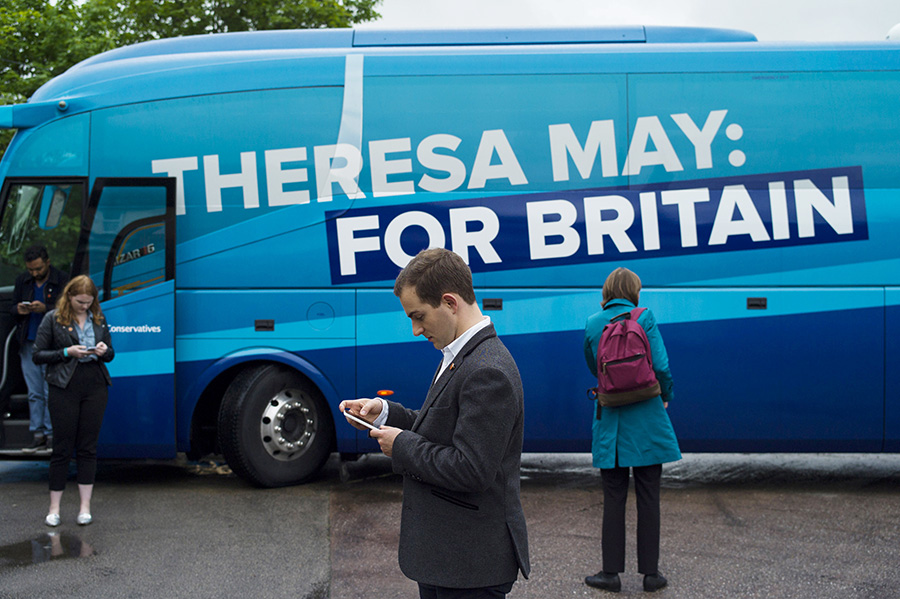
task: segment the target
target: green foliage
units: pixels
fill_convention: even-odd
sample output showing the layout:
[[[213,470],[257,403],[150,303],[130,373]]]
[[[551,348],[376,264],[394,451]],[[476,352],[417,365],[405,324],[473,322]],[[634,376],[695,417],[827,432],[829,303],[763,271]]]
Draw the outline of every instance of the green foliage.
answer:
[[[0,0],[0,106],[25,102],[40,86],[78,62],[101,52],[138,42],[189,35],[240,31],[346,27],[380,18],[375,9],[380,0]],[[0,157],[9,143],[9,132],[0,131]]]
[[[98,25],[115,34],[109,37],[121,45],[144,41],[185,35],[260,30],[350,27],[355,23],[373,20],[380,16],[373,10],[380,0],[254,0],[250,2],[244,0],[86,0],[83,12],[91,17],[82,22]]]
[[[52,3],[41,0],[5,0],[0,6],[0,102],[7,104],[22,102],[49,79],[65,70],[83,57],[73,55],[70,49],[73,32],[77,19],[77,12],[72,0],[62,0]]]

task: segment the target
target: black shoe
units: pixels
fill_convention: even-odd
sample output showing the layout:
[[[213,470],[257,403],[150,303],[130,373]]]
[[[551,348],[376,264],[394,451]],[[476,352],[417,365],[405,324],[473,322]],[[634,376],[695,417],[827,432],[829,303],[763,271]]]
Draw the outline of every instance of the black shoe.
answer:
[[[584,583],[591,587],[618,593],[621,589],[621,582],[618,573],[609,573],[601,571],[595,575],[586,577]]]
[[[655,574],[645,575],[643,582],[643,589],[647,592],[654,592],[661,589],[667,585],[667,579],[661,574],[658,572]]]
[[[43,435],[35,435],[32,444],[28,447],[22,449],[22,452],[27,453],[33,453],[47,448],[47,438]]]

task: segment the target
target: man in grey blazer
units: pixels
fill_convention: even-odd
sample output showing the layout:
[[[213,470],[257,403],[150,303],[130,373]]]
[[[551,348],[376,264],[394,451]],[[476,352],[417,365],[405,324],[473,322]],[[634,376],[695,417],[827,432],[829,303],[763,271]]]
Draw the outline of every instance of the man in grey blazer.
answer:
[[[424,335],[444,355],[421,409],[416,411],[383,399],[344,400],[339,407],[380,427],[369,434],[392,459],[393,470],[404,477],[399,557],[402,573],[419,583],[420,598],[440,599],[506,597],[521,570],[526,578],[530,570],[525,519],[520,500],[520,464],[523,435],[523,390],[517,366],[489,321],[478,309],[470,269],[458,255],[442,248],[421,251],[399,274],[393,289],[412,323],[414,336]]]

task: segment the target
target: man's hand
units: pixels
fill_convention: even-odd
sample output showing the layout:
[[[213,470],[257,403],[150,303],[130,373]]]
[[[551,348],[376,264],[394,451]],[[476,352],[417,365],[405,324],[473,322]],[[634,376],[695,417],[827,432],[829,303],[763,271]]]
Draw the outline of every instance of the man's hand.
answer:
[[[342,413],[347,411],[351,414],[369,422],[373,422],[381,412],[383,405],[381,400],[376,398],[360,398],[352,400],[345,400],[340,403],[339,408]],[[362,425],[355,422],[348,418],[345,418],[349,424],[360,430],[369,430]]]
[[[29,306],[30,311],[34,313],[44,313],[48,310],[45,303],[38,301],[33,301]]]
[[[383,426],[379,429],[370,431],[369,436],[377,441],[382,451],[386,456],[391,457],[392,455],[392,449],[395,439],[402,431],[402,429],[387,426]]]

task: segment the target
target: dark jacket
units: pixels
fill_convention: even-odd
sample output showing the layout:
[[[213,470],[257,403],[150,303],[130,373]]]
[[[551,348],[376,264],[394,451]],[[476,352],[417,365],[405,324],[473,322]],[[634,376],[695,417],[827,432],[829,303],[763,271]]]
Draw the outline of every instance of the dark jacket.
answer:
[[[56,309],[47,312],[39,328],[34,345],[33,361],[37,364],[47,364],[45,378],[50,385],[66,388],[79,362],[76,358],[65,356],[64,350],[70,346],[80,344],[74,323],[67,326],[58,323],[55,317]],[[108,346],[107,352],[98,359],[108,385],[111,385],[111,378],[105,363],[113,360],[115,354],[111,341],[108,325],[105,320],[100,324],[93,322],[95,338],[98,343],[102,341]]]
[[[421,409],[416,411],[390,401],[386,425],[406,429],[394,440],[392,456],[393,470],[403,475],[403,499],[399,554],[400,568],[406,576],[420,583],[446,587],[465,588],[492,586],[516,580],[519,570],[527,577],[530,571],[526,524],[520,500],[520,462],[523,443],[523,389],[516,364],[490,324],[472,337],[432,386]]]
[[[34,297],[34,277],[26,270],[16,278],[12,297],[13,301],[11,312],[16,318],[17,326],[17,337],[20,347],[24,345],[27,336],[30,314],[23,315],[19,314],[17,308],[18,304],[24,301],[32,301]],[[47,280],[44,285],[44,301],[48,312],[55,307],[56,302],[69,280],[69,276],[51,265]]]

